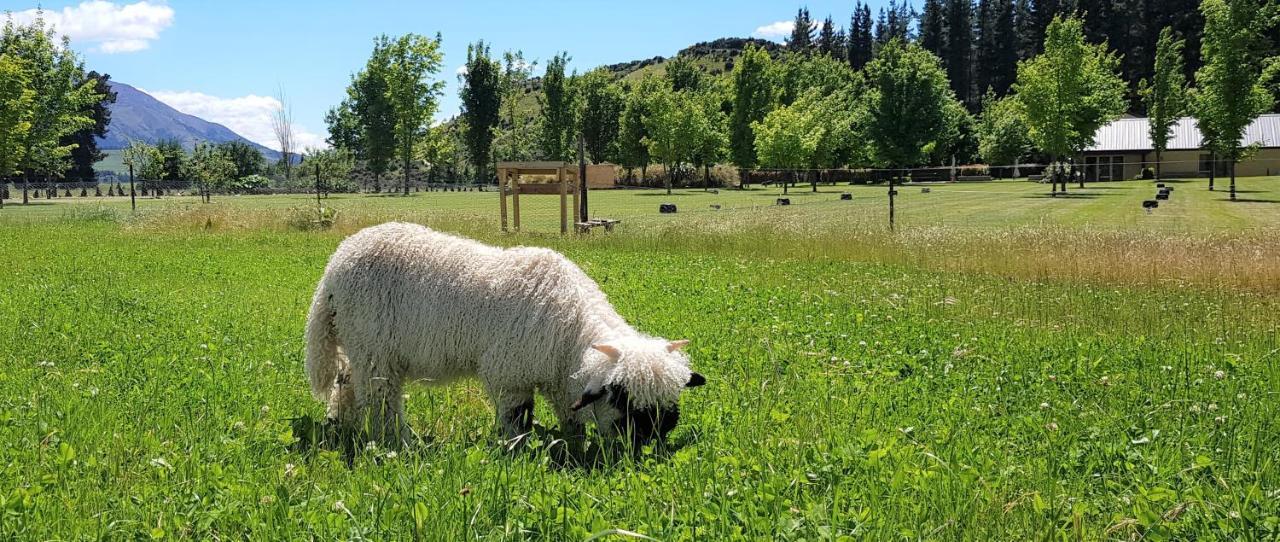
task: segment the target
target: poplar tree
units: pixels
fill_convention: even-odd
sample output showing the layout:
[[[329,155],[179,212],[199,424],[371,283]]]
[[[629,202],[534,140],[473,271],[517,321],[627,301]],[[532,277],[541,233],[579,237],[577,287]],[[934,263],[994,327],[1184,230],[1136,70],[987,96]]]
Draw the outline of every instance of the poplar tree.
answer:
[[[745,188],[747,171],[757,165],[754,124],[764,119],[774,104],[774,83],[772,75],[773,62],[768,52],[749,44],[735,65],[732,75],[733,110],[729,122],[730,146],[730,159],[739,170],[740,180],[740,188]]]
[[[1184,72],[1183,57],[1184,41],[1175,38],[1171,27],[1165,27],[1161,32],[1158,42],[1153,76],[1151,80],[1143,80],[1140,85],[1140,92],[1147,110],[1149,125],[1149,134],[1156,157],[1155,179],[1161,180],[1162,153],[1167,149],[1173,127],[1186,111],[1186,101],[1187,85]]]
[[[494,135],[499,123],[502,97],[500,75],[501,68],[496,60],[490,57],[489,48],[482,40],[468,46],[466,70],[460,77],[461,113],[468,156],[477,178],[483,180],[493,178],[489,173],[493,155],[492,150]]]
[[[397,149],[403,164],[403,195],[409,195],[410,174],[415,142],[425,131],[438,106],[437,99],[445,83],[432,79],[439,73],[443,60],[440,36],[431,39],[415,34],[407,34],[393,41],[389,50],[389,69],[387,75],[387,94],[395,119],[395,134]]]

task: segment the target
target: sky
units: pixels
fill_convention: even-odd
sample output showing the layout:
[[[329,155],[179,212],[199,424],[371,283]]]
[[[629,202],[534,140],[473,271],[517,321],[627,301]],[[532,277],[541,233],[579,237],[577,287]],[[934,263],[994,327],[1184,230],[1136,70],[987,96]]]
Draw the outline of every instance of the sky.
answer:
[[[788,34],[797,9],[805,5],[819,22],[829,14],[838,26],[847,26],[854,1],[705,0],[624,2],[551,0],[450,2],[394,0],[252,0],[94,0],[44,1],[38,4],[59,32],[69,37],[89,69],[110,74],[114,80],[140,88],[174,108],[226,126],[255,142],[277,149],[269,117],[281,104],[281,93],[293,114],[297,146],[325,146],[324,112],[342,100],[351,75],[365,64],[376,36],[412,33],[443,36],[444,65],[437,77],[447,84],[435,119],[443,120],[459,114],[458,77],[469,43],[485,39],[495,54],[508,50],[523,50],[526,59],[545,60],[564,50],[572,57],[570,69],[585,71],[596,66],[659,56],[669,57],[693,43],[725,37],[757,37],[781,41]],[[0,12],[10,12],[20,21],[32,20],[37,3],[32,0],[0,0]],[[888,0],[871,0],[873,14]]]

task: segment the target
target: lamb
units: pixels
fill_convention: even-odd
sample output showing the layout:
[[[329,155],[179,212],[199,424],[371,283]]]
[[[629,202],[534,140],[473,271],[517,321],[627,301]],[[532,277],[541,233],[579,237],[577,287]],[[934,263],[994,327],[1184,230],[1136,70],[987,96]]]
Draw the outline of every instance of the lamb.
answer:
[[[306,352],[305,368],[313,397],[327,404],[327,418],[345,430],[367,430],[370,438],[392,447],[403,445],[412,434],[404,420],[402,388],[404,381],[424,380],[437,385],[468,377],[477,377],[496,410],[498,426],[504,439],[516,439],[532,430],[535,391],[548,401],[562,428],[570,435],[581,435],[586,422],[594,422],[602,435],[629,434],[638,444],[666,436],[679,420],[678,399],[684,388],[703,385],[706,379],[690,369],[685,340],[670,341],[642,334],[624,321],[592,279],[566,257],[550,249],[525,247],[502,249],[412,224],[390,223],[364,229],[343,241],[329,261],[312,301],[305,332]]]

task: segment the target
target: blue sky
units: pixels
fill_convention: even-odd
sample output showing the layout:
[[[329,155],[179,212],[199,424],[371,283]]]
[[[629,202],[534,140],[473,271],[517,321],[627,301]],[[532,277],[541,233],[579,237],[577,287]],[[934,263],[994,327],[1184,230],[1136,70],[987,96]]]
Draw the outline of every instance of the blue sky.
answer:
[[[112,78],[141,88],[181,110],[226,125],[250,138],[273,147],[267,120],[279,88],[283,90],[292,108],[300,142],[318,144],[324,137],[323,113],[342,99],[350,75],[364,64],[376,34],[442,34],[446,64],[439,77],[448,83],[437,118],[447,118],[458,113],[456,69],[464,63],[467,44],[484,38],[495,52],[521,49],[527,58],[541,61],[565,50],[574,58],[570,67],[582,71],[598,65],[673,54],[692,43],[730,36],[754,36],[778,39],[800,6],[807,6],[818,21],[830,14],[838,25],[847,26],[853,0],[803,2],[751,0],[612,2],[565,1],[473,2],[222,0],[106,0],[42,1],[41,5],[84,57],[87,68],[112,74]],[[0,11],[24,12],[36,6],[33,0],[0,0]],[[871,1],[873,13],[888,0]]]

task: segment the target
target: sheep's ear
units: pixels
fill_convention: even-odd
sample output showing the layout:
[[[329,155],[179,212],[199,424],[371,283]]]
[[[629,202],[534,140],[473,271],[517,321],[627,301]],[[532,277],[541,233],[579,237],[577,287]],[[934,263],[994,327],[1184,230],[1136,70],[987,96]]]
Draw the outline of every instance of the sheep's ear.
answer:
[[[614,346],[602,343],[594,344],[590,347],[608,356],[611,360],[616,361],[622,356],[621,352]]]
[[[706,384],[706,380],[704,376],[694,371],[691,375],[690,379],[686,385],[686,388],[690,388],[702,386]]]
[[[673,352],[678,351],[682,349],[691,342],[688,340],[674,340],[676,341],[671,341],[667,347],[667,352]]]
[[[584,390],[583,394],[571,405],[571,410],[575,412],[599,400],[607,393],[602,387],[601,389],[594,390]]]

